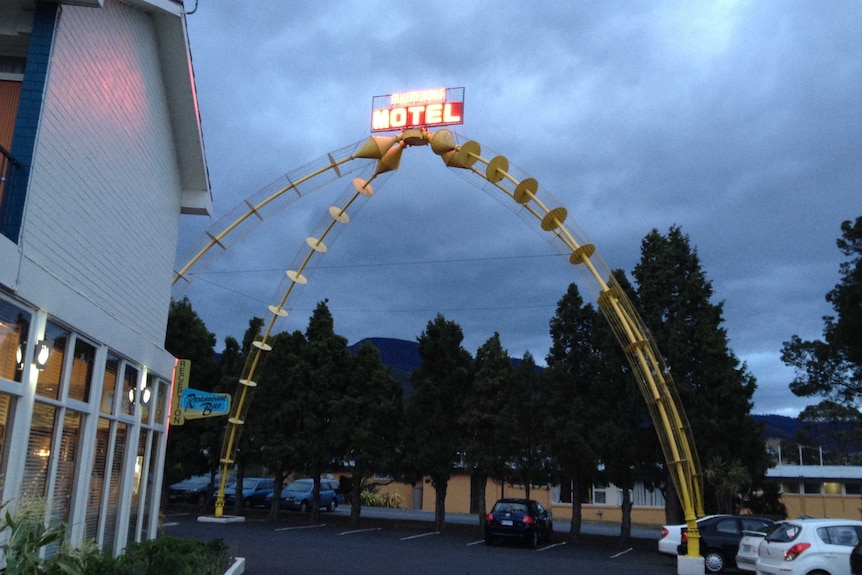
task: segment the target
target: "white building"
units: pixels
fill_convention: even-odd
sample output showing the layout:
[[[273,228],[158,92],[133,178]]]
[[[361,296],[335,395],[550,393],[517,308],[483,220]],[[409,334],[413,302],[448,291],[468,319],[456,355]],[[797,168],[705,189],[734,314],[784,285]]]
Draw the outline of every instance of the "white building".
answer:
[[[118,553],[130,542],[155,537],[174,359],[163,347],[181,213],[210,214],[211,200],[182,3],[168,0],[78,0],[54,3],[31,0],[4,0],[0,5],[0,236],[0,469],[3,501],[44,498],[50,520],[67,522],[72,543],[95,538],[103,550]],[[49,354],[44,368],[38,362],[42,345]]]

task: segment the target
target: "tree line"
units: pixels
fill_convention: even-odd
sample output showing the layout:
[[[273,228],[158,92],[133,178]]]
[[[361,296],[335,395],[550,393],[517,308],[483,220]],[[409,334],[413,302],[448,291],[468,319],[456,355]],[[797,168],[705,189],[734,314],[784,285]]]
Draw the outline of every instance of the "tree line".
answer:
[[[412,390],[406,397],[372,345],[365,343],[352,355],[345,338],[337,334],[326,299],[317,305],[304,332],[279,333],[271,341],[235,458],[238,477],[248,470],[264,470],[276,480],[276,491],[294,473],[319,478],[323,472],[346,469],[353,489],[351,520],[359,521],[359,491],[379,473],[410,483],[426,481],[434,488],[436,529],[444,529],[446,488],[455,471],[471,475],[474,508],[481,522],[485,515],[485,487],[490,480],[526,486],[558,484],[573,503],[570,537],[579,537],[582,506],[593,484],[612,483],[623,492],[621,538],[628,539],[631,527],[631,489],[639,483],[664,492],[668,522],[682,522],[682,514],[648,410],[610,327],[592,303],[585,302],[575,284],[570,284],[548,323],[552,343],[541,369],[529,351],[515,365],[496,332],[473,353],[464,349],[462,327],[438,313],[417,338],[421,364],[410,376]],[[621,269],[613,273],[642,315],[674,376],[704,469],[706,512],[738,512],[743,506],[762,513],[776,507],[759,496],[768,463],[761,427],[751,417],[756,380],[732,352],[723,323],[723,302],[715,303],[712,285],[688,236],[674,225],[664,235],[653,229],[642,241],[640,261],[631,272],[634,284]],[[262,320],[253,317],[242,343],[229,336],[219,360],[214,357],[215,336],[208,331],[187,300],[172,302],[166,348],[177,357],[193,359],[192,388],[232,393]],[[165,483],[217,467],[224,423],[215,418],[170,430]]]

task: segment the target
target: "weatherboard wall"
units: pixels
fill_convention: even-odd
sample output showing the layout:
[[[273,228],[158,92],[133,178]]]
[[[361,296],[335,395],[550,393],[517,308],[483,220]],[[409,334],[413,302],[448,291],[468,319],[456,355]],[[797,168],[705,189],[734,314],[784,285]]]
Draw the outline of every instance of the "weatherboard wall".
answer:
[[[54,316],[97,339],[110,342],[116,350],[169,375],[173,359],[162,350],[181,207],[181,187],[153,17],[130,6],[108,1],[103,9],[63,6],[59,17],[29,185],[18,295],[37,303]]]

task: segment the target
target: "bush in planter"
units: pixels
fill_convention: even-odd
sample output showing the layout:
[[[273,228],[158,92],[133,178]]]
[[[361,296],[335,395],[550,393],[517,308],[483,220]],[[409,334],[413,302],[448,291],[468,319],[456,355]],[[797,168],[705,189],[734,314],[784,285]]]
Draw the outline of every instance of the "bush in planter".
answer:
[[[206,543],[195,540],[180,539],[169,536],[163,536],[157,539],[129,545],[120,557],[114,558],[103,555],[88,559],[84,575],[221,575],[232,565],[232,558],[226,545],[219,538]]]
[[[8,531],[8,539],[0,547],[5,563],[4,575],[62,575],[83,575],[87,558],[95,552],[95,547],[87,544],[80,549],[72,549],[64,542],[65,524],[46,525],[43,519],[45,508],[43,500],[28,500],[19,501],[14,516],[7,507],[4,516],[0,523],[0,532]],[[42,557],[42,548],[56,545],[56,551]],[[6,507],[10,502],[6,501],[0,508]]]

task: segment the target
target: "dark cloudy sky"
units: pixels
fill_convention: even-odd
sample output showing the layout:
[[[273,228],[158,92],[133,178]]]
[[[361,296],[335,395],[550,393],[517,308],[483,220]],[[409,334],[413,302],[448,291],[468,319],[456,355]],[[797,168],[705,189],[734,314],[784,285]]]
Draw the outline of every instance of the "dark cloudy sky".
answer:
[[[200,0],[188,26],[215,210],[214,218],[184,217],[180,254],[241,203],[283,176],[369,136],[372,96],[433,87],[465,87],[464,124],[453,128],[461,141],[477,140],[486,159],[500,154],[537,181],[570,212],[569,223],[583,228],[611,268],[630,272],[640,257],[641,240],[652,230],[679,226],[696,249],[724,313],[731,348],[758,380],[754,412],[794,415],[811,401],[793,397],[787,386],[794,373],[780,362],[781,344],[795,334],[809,340],[822,337],[822,316],[832,312],[824,296],[838,281],[840,223],[862,215],[862,9],[859,1],[569,2],[462,1],[458,2],[330,2]],[[507,198],[478,189],[453,173],[426,146],[406,149],[399,170],[390,176],[315,264],[308,283],[287,300],[291,313],[276,330],[304,330],[315,303],[328,297],[337,332],[352,342],[375,336],[414,340],[438,312],[461,324],[471,354],[496,331],[512,357],[529,351],[542,363],[549,347],[548,322],[575,272],[549,243],[508,208]],[[349,187],[348,177],[301,198],[262,223],[212,265],[184,292],[223,348],[224,336],[241,338],[251,316],[267,316],[266,304],[277,303],[283,276],[326,211]]]

